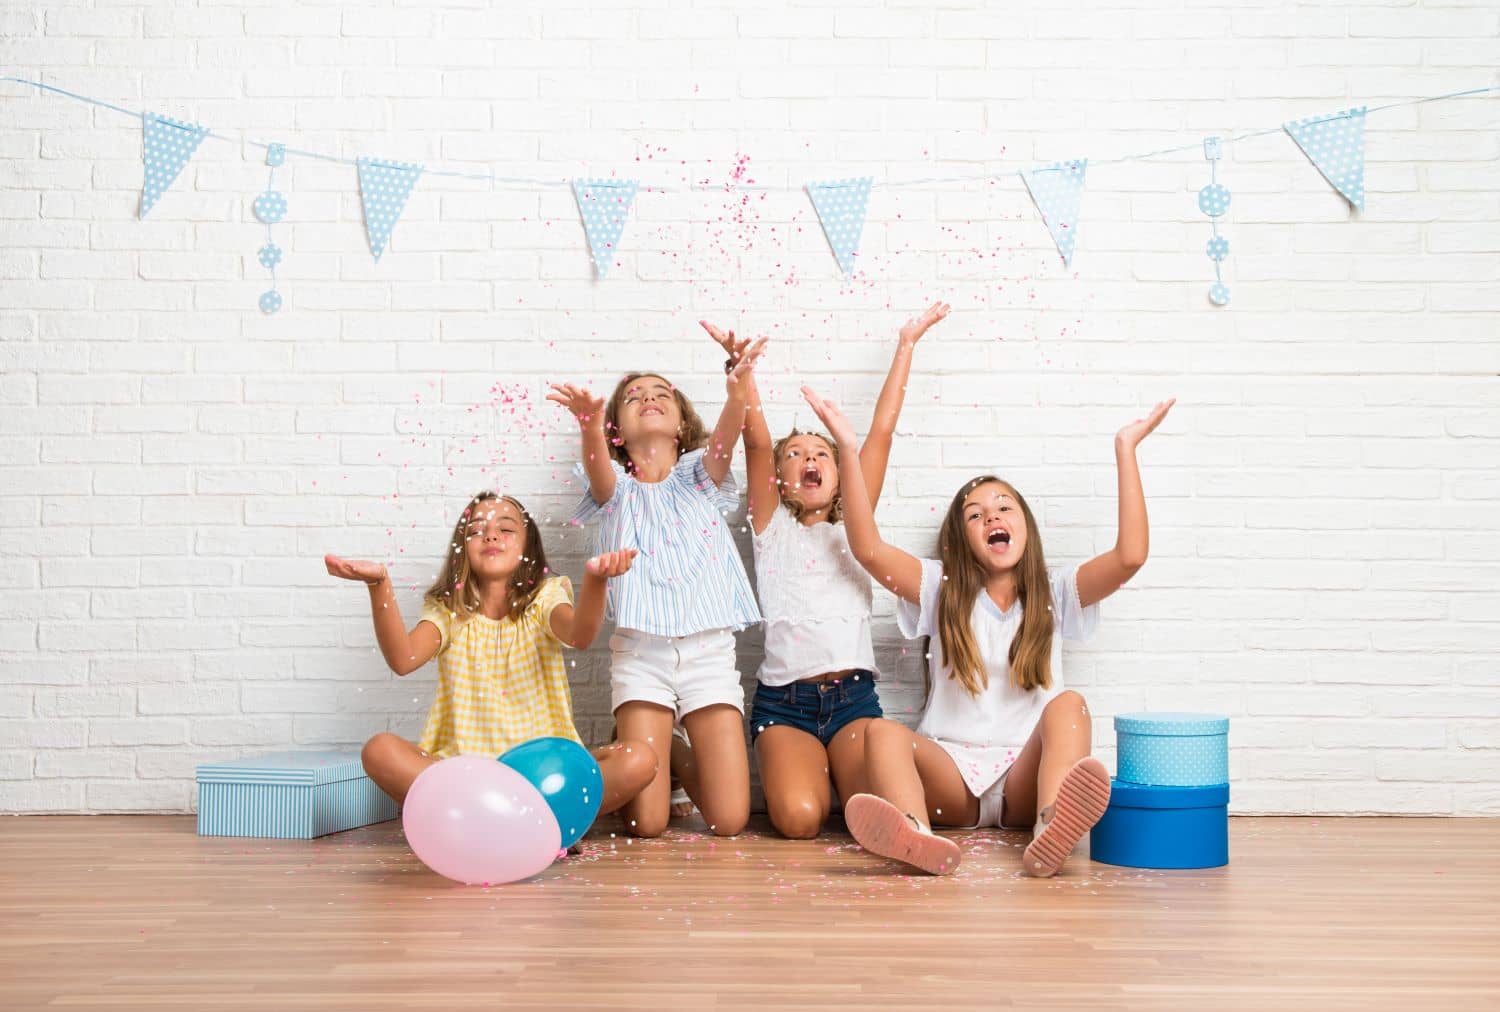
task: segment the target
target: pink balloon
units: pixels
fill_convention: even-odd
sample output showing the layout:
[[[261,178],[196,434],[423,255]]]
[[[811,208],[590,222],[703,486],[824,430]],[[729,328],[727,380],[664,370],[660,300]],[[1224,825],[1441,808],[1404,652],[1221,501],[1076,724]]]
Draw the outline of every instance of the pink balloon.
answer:
[[[477,756],[459,756],[439,762],[422,771],[410,788],[403,807],[403,826],[408,842],[419,859],[436,873],[465,884],[500,884],[530,877],[547,868],[559,853],[561,836],[557,821],[543,797],[520,773],[498,762]]]

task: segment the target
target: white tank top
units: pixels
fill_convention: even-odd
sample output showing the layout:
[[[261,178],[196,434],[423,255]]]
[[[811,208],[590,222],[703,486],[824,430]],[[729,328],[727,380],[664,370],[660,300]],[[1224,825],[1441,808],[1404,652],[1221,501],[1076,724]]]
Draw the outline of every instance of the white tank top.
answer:
[[[794,519],[786,507],[778,505],[764,532],[753,536],[756,577],[764,624],[765,657],[758,673],[759,682],[771,686],[785,685],[800,679],[851,668],[875,671],[871,631],[872,583],[849,549],[844,524],[823,522],[807,526]]]

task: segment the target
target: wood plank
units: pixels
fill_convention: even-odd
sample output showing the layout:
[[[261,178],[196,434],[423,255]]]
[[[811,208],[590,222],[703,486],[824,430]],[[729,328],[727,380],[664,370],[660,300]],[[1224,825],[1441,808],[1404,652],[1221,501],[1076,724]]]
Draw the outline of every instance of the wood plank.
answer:
[[[950,878],[913,877],[865,854],[842,832],[813,841],[781,841],[760,822],[738,840],[718,840],[690,821],[655,842],[597,833],[573,856],[529,882],[494,888],[460,887],[429,873],[407,849],[397,821],[309,842],[196,837],[191,817],[16,817],[0,820],[0,984],[5,1008],[375,1009],[394,1008],[807,1008],[1200,1008],[1500,1008],[1500,828],[1498,820],[1239,818],[1231,820],[1232,863],[1225,869],[1185,872],[1125,870],[1075,857],[1057,880],[1031,880],[1018,871],[1021,835],[963,832],[964,866]]]

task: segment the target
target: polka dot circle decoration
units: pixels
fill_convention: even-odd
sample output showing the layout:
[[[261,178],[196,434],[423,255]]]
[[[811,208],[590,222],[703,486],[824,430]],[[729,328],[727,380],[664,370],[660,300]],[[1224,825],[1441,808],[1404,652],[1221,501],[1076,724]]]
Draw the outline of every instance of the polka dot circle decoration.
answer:
[[[288,205],[286,199],[283,194],[275,190],[267,190],[256,197],[253,206],[253,212],[258,220],[266,224],[272,224],[280,222],[286,214]]]
[[[808,183],[806,187],[807,192],[821,223],[824,233],[842,273],[847,276],[853,272],[866,215],[873,176]]]
[[[1365,209],[1364,170],[1364,142],[1366,107],[1361,106],[1334,114],[1288,122],[1283,127],[1328,181],[1360,212]]]
[[[1204,155],[1210,166],[1210,182],[1199,190],[1197,200],[1199,209],[1209,217],[1211,236],[1205,247],[1205,253],[1214,265],[1215,282],[1209,288],[1208,295],[1210,303],[1217,307],[1228,306],[1230,299],[1230,291],[1222,276],[1221,266],[1229,251],[1229,241],[1218,233],[1218,219],[1227,213],[1231,202],[1231,193],[1229,189],[1217,181],[1217,165],[1222,156],[1222,140],[1217,137],[1209,137],[1204,139]]]
[[[143,130],[143,160],[144,172],[143,187],[138,216],[144,218],[157,201],[174,182],[208,132],[206,127],[147,112],[142,114]]]
[[[600,279],[604,278],[614,264],[620,240],[639,185],[635,180],[576,178],[571,183],[584,228],[596,275]]]
[[[368,239],[374,259],[378,262],[388,243],[395,225],[416,182],[423,170],[423,165],[360,157],[357,161],[358,174]]]
[[[1087,159],[1062,162],[1021,171],[1020,175],[1045,223],[1066,266],[1070,266],[1076,243]]]
[[[1230,204],[1231,196],[1230,191],[1222,185],[1213,183],[1199,190],[1198,204],[1201,211],[1211,217],[1219,217],[1226,213]]]
[[[273,187],[276,168],[283,164],[285,156],[284,145],[277,143],[268,144],[265,161],[270,170],[266,189],[256,197],[252,204],[252,213],[266,227],[266,243],[257,251],[258,262],[271,273],[271,289],[261,294],[258,303],[261,311],[268,315],[276,313],[282,306],[283,298],[276,288],[276,269],[283,259],[283,248],[273,240],[273,225],[282,221],[287,213],[288,205],[285,196]]]

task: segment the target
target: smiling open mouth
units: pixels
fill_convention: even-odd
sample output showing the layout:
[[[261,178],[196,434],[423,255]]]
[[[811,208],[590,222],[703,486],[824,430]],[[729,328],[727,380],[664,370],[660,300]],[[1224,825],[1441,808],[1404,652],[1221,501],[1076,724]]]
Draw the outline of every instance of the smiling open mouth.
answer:
[[[802,472],[800,483],[803,487],[817,488],[821,487],[822,481],[821,475],[815,468],[808,468]]]
[[[1008,546],[1011,541],[1011,537],[1009,533],[1003,530],[997,530],[990,533],[987,538],[987,544],[991,547],[999,545]]]

